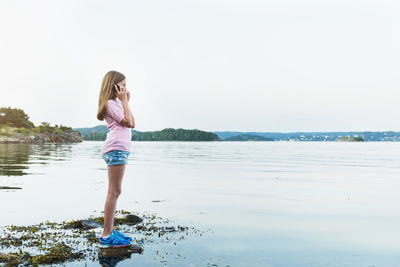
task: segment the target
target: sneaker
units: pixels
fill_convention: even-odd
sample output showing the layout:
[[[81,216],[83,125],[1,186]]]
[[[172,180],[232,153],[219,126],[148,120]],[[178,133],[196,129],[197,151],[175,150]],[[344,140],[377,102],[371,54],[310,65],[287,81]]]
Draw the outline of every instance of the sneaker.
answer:
[[[131,242],[114,234],[110,234],[107,238],[100,236],[98,240],[98,247],[103,248],[116,248],[121,247],[130,246]]]
[[[122,238],[129,241],[132,241],[132,238],[128,236],[126,236],[118,231],[114,228],[111,233],[112,234],[113,234]]]

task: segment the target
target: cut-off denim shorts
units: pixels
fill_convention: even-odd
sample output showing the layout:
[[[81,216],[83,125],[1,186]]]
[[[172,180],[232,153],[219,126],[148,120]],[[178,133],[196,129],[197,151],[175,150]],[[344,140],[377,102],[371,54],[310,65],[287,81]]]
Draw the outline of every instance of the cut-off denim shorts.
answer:
[[[131,152],[120,150],[113,150],[106,153],[102,154],[102,157],[105,161],[108,166],[116,165],[121,164],[127,164],[128,157],[130,153]]]

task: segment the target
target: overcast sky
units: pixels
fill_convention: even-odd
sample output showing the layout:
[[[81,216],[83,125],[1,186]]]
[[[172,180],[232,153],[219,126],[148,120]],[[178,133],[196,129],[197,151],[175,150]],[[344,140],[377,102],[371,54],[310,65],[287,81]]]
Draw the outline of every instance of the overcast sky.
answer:
[[[400,130],[400,2],[381,0],[319,0],[235,1],[231,0],[167,1],[81,1],[33,1],[1,0],[0,5],[0,62],[1,88],[0,105],[23,109],[36,125],[43,121],[74,127],[90,127],[107,124],[96,119],[101,81],[107,70],[121,71],[127,78],[127,87],[132,96],[130,103],[138,131],[159,130],[169,127],[215,131],[301,131]]]

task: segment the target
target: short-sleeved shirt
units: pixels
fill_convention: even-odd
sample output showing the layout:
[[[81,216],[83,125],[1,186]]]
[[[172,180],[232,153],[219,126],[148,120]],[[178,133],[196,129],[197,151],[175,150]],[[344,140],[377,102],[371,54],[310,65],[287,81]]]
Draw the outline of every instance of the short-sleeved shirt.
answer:
[[[123,126],[120,123],[124,117],[124,111],[122,103],[118,97],[115,100],[110,98],[107,102],[105,121],[107,122],[107,126],[109,130],[104,144],[101,151],[102,154],[106,153],[112,150],[118,150],[129,151],[130,149],[132,135],[130,127]]]

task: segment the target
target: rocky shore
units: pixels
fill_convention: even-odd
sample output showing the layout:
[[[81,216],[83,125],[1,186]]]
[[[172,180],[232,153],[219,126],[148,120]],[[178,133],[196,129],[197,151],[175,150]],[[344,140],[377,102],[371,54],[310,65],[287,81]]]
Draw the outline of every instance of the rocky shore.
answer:
[[[79,131],[71,130],[64,130],[57,133],[49,132],[36,133],[34,132],[27,132],[21,133],[16,131],[15,128],[9,127],[5,133],[4,129],[0,135],[0,143],[49,143],[47,142],[53,143],[76,142],[82,142],[83,140]]]

